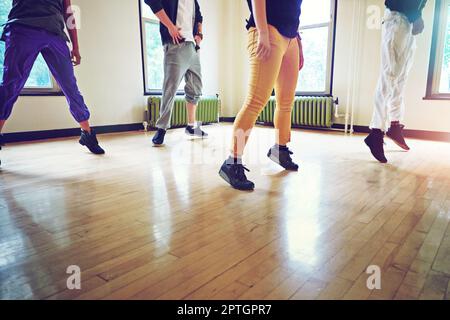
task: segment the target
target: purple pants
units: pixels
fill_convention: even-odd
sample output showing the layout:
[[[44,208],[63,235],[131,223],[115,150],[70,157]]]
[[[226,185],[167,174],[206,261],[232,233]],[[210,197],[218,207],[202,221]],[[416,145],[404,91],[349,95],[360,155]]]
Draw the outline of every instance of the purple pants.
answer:
[[[53,76],[67,99],[71,113],[77,122],[87,121],[90,117],[90,113],[78,88],[71,59],[71,54],[66,42],[60,36],[54,35],[42,29],[37,29],[19,25],[11,25],[5,36],[6,49],[5,53],[3,82],[0,85],[0,120],[7,120],[11,114],[13,106],[17,100],[29,76],[35,61],[41,52]]]

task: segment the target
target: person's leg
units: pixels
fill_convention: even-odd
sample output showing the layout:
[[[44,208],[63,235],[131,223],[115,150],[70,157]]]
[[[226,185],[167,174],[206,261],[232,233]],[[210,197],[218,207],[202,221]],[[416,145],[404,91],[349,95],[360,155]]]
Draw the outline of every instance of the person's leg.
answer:
[[[371,132],[365,140],[366,145],[369,147],[372,154],[379,162],[383,163],[387,162],[384,151],[384,135],[387,129],[388,113],[389,102],[395,94],[395,79],[397,79],[399,74],[399,58],[396,49],[396,44],[399,40],[398,30],[401,25],[401,16],[386,9],[385,17],[382,31],[381,56],[381,65],[380,76],[375,96],[373,117],[370,126]]]
[[[160,129],[166,130],[170,128],[170,124],[175,96],[182,80],[188,68],[191,56],[190,47],[185,43],[178,45],[169,44],[165,45],[164,68],[164,75],[162,95],[162,101],[159,118],[155,126]]]
[[[197,104],[191,103],[192,102],[187,102],[186,107],[187,110],[188,126],[195,126],[196,122],[196,116]]]
[[[298,40],[292,40],[286,53],[283,59],[279,75],[275,87],[277,107],[275,113],[274,125],[277,130],[277,134],[276,143],[279,145],[286,146],[288,142],[290,142],[291,137],[292,111],[298,81],[299,71],[299,49]]]
[[[241,158],[244,152],[245,147],[252,129],[253,128],[260,113],[267,103],[270,97],[279,74],[283,59],[289,44],[289,40],[285,38],[274,28],[270,27],[271,54],[269,58],[263,61],[258,58],[256,52],[258,44],[258,35],[256,29],[252,29],[249,34],[250,70],[250,79],[249,90],[246,101],[238,114],[234,123],[232,146],[231,153],[236,158]]]
[[[404,120],[405,106],[404,99],[405,101],[405,91],[407,80],[411,70],[414,61],[414,57],[416,49],[416,40],[412,33],[412,26],[405,18],[400,24],[394,39],[394,49],[398,58],[395,62],[397,65],[397,71],[394,76],[392,85],[393,91],[388,102],[388,117],[390,122],[400,122]]]
[[[382,29],[381,60],[380,74],[374,100],[374,110],[370,126],[370,129],[377,129],[383,132],[387,131],[388,109],[388,105],[393,93],[395,83],[394,81],[398,73],[398,69],[397,56],[395,52],[395,44],[397,40],[397,31],[399,27],[399,20],[396,14],[391,12],[387,8]]]
[[[75,120],[80,124],[86,124],[90,117],[90,113],[79,90],[74,72],[74,68],[71,59],[69,48],[63,39],[49,34],[48,37],[48,41],[49,45],[41,51],[42,55],[48,66],[51,72],[65,96],[69,105],[70,111]],[[90,129],[85,127],[87,130],[84,131],[90,131]]]
[[[250,55],[250,75],[249,92],[245,103],[237,116],[234,124],[232,141],[231,156],[225,161],[220,170],[219,175],[234,188],[240,190],[254,190],[254,183],[248,180],[245,174],[246,169],[242,164],[241,158],[251,131],[255,124],[258,116],[267,103],[269,99],[278,77],[284,56],[289,45],[289,40],[285,38],[273,27],[269,27],[271,46],[271,52],[269,58],[263,61],[258,58],[256,53],[258,44],[258,34],[256,29],[249,30],[249,43],[248,48]]]
[[[179,45],[169,44],[164,45],[164,76],[162,92],[162,100],[159,117],[156,123],[157,131],[152,140],[153,144],[156,146],[160,146],[164,144],[165,135],[170,126],[175,97],[179,86],[185,73],[186,73],[191,56],[191,53],[185,42]]]
[[[70,111],[75,120],[78,122],[82,130],[80,144],[87,147],[93,154],[104,154],[105,152],[99,145],[96,134],[91,128],[89,123],[90,113],[79,90],[74,72],[74,68],[71,60],[71,56],[69,48],[64,40],[57,36],[47,34],[47,46],[41,50],[42,55],[48,66],[52,74],[65,96],[69,105]]]
[[[40,48],[40,43],[30,33],[35,32],[31,28],[23,28],[19,26],[14,26],[6,33],[4,63],[4,70],[2,82],[0,85],[0,134],[4,126],[12,111],[13,107],[26,83],[35,61],[38,56]]]
[[[415,36],[412,35],[412,25],[405,20],[399,32],[403,35],[402,40],[397,43],[399,55],[399,65],[400,71],[394,88],[394,92],[389,103],[389,112],[388,116],[390,121],[390,127],[386,135],[393,140],[398,146],[405,150],[410,150],[410,149],[405,140],[403,134],[404,125],[402,123],[405,113],[405,92],[407,80],[413,64],[416,48],[416,41]]]
[[[277,105],[274,122],[276,130],[276,145],[270,149],[268,156],[277,163],[287,170],[298,171],[298,165],[292,162],[291,153],[287,146],[291,139],[292,110],[295,98],[299,72],[299,45],[297,39],[292,39],[282,62],[280,72],[275,87]]]
[[[34,38],[29,33],[34,31],[14,26],[6,33],[4,63],[4,70],[2,82],[0,85],[0,151],[4,142],[2,131],[7,120],[10,116],[14,105],[27,81],[35,61],[39,53],[40,46],[39,41]]]
[[[200,129],[201,124],[196,122],[196,115],[197,105],[201,97],[203,88],[201,66],[199,53],[195,49],[194,44],[192,44],[192,51],[193,55],[191,64],[185,75],[185,91],[187,104],[188,124],[186,129],[186,133],[190,136],[196,136],[204,138],[208,136],[204,131]]]

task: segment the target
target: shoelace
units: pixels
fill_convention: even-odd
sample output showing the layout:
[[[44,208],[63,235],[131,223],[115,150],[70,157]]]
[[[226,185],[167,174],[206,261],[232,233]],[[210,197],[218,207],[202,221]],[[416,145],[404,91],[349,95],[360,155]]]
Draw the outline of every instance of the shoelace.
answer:
[[[92,130],[90,134],[87,132],[86,131],[86,136],[88,140],[91,140],[91,142],[98,145],[98,141],[96,136],[96,132],[95,134]]]
[[[281,152],[286,152],[287,157],[287,161],[288,159],[291,163],[292,161],[291,155],[295,154],[291,151],[292,150],[286,149],[282,150],[280,149]]]
[[[243,165],[241,164],[236,164],[232,166],[234,167],[233,168],[235,172],[235,173],[239,180],[247,180],[247,178],[245,174],[245,171],[250,172],[250,170]]]

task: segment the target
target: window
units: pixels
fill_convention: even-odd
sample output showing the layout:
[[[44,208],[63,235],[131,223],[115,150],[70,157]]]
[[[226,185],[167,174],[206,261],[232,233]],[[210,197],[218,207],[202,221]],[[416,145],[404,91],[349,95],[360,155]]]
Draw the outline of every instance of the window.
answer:
[[[164,74],[163,62],[164,58],[164,53],[161,41],[160,30],[160,24],[158,18],[153,13],[148,5],[143,0],[139,0],[140,4],[142,36],[143,64],[144,72],[144,78],[145,94],[160,94],[162,90]],[[179,90],[181,91],[184,87],[184,80],[180,85]]]
[[[22,93],[25,94],[35,94],[57,92],[58,90],[57,86],[51,75],[49,70],[42,56],[40,54],[34,65],[32,71],[28,80]],[[3,25],[7,20],[9,12],[12,6],[12,0],[0,0],[0,33],[4,32],[3,31]],[[3,78],[4,63],[5,43],[0,41],[0,77]]]
[[[300,29],[305,59],[305,64],[303,69],[300,74],[297,88],[298,94],[332,94],[332,77],[335,22],[336,0],[303,0]]]
[[[450,0],[437,0],[436,3],[435,16],[431,56],[427,89],[426,98],[431,99],[450,99]]]

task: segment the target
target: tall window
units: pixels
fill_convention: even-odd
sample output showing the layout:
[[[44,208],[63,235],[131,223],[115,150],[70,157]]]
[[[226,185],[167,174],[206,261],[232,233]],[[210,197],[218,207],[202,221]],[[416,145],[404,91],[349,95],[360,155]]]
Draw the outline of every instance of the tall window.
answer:
[[[42,56],[40,54],[34,65],[32,71],[28,80],[22,93],[25,94],[33,94],[46,93],[58,91],[57,85],[53,79],[47,66]],[[7,21],[9,12],[12,6],[12,0],[0,0],[0,35],[3,31],[3,24]],[[5,43],[0,41],[0,77],[3,78],[4,64]]]
[[[331,94],[332,70],[332,61],[334,45],[334,26],[336,7],[336,0],[303,0],[302,9],[300,31],[302,39],[305,61],[304,69],[301,71],[298,83],[297,90],[300,94]]]
[[[163,85],[164,71],[163,63],[164,59],[164,53],[161,41],[160,30],[160,24],[158,18],[153,13],[148,5],[142,0],[140,0],[141,16],[142,40],[142,44],[144,68],[144,74],[145,94],[156,94],[161,93]],[[184,80],[180,85],[179,90],[181,91],[184,87]]]
[[[427,98],[444,99],[450,99],[450,0],[437,0],[436,3],[435,17],[432,48],[427,90]]]

